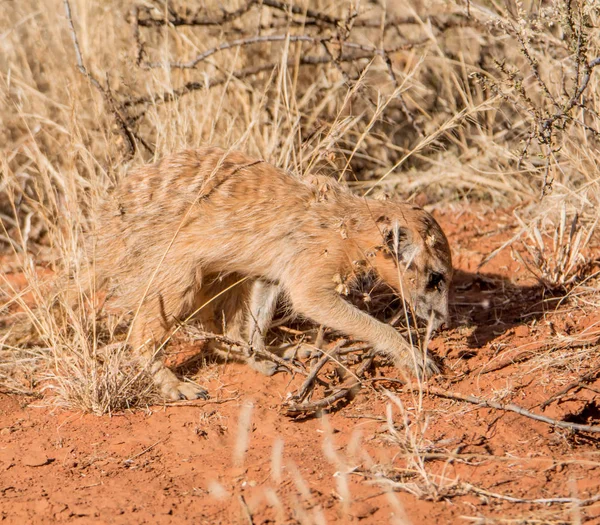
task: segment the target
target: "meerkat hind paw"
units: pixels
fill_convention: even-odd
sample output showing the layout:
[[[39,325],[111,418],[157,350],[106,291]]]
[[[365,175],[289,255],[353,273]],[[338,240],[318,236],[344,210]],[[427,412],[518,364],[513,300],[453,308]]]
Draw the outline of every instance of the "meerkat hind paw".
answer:
[[[190,382],[179,381],[175,384],[166,385],[161,388],[161,392],[166,400],[172,401],[187,400],[201,399],[205,400],[209,398],[209,395],[207,390],[200,386]]]
[[[441,369],[438,363],[429,356],[416,355],[416,356],[406,359],[400,359],[395,362],[395,366],[400,369],[407,370],[411,372],[421,380],[426,379],[441,373]]]

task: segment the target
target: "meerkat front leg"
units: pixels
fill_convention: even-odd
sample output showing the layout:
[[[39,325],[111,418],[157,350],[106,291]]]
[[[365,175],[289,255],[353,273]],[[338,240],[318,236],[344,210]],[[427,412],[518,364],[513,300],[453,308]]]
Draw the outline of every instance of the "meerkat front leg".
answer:
[[[408,343],[392,326],[379,321],[347,302],[334,290],[327,288],[319,290],[307,290],[303,288],[288,290],[294,309],[299,313],[314,321],[358,339],[372,344],[375,351],[392,359],[397,367],[411,370],[420,376],[429,376],[440,372],[435,362]]]

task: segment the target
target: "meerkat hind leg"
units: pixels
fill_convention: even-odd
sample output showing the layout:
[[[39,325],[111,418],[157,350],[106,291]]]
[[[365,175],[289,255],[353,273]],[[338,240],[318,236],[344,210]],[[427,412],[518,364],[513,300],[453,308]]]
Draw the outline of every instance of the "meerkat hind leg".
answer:
[[[248,337],[251,348],[263,352],[268,352],[288,360],[292,356],[285,352],[281,356],[279,352],[273,352],[266,344],[265,340],[266,334],[272,323],[276,308],[278,299],[281,295],[281,288],[279,285],[260,280],[256,280],[253,284],[250,297],[248,327]],[[249,358],[248,362],[253,369],[267,376],[271,376],[278,372],[285,370],[282,366],[268,359],[268,357],[254,356],[254,355]]]
[[[164,275],[156,282],[156,293],[145,301],[137,316],[131,329],[130,344],[140,355],[145,365],[148,369],[162,395],[166,400],[173,401],[185,399],[208,399],[208,393],[206,389],[190,381],[182,381],[162,362],[161,349],[171,333],[171,328],[175,320],[183,318],[191,306],[201,284],[202,276],[198,270],[194,270],[187,279],[182,279],[180,274],[174,273]]]
[[[163,362],[157,350],[165,336],[165,331],[158,321],[145,324],[140,318],[133,327],[131,341],[133,348],[140,352],[141,357],[160,392],[164,399],[169,401],[201,399],[208,399],[208,393],[206,389],[192,382],[180,380]],[[154,334],[161,334],[161,337],[155,338]],[[153,318],[158,320],[158,315]]]

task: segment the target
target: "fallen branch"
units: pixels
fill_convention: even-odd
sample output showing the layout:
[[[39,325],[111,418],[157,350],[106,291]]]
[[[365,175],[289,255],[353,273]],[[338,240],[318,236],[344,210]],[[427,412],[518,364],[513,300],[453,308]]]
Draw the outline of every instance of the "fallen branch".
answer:
[[[600,433],[600,426],[587,425],[557,420],[549,417],[533,413],[528,410],[513,403],[503,404],[469,395],[465,395],[458,393],[450,392],[430,386],[426,391],[430,394],[438,397],[466,402],[488,408],[513,412],[525,417],[545,423],[549,425],[576,431],[596,433]],[[413,387],[407,386],[402,391],[418,391],[418,387]]]
[[[359,380],[351,385],[340,389],[328,396],[320,400],[307,403],[301,403],[289,402],[284,405],[284,409],[285,415],[293,417],[306,414],[315,413],[332,406],[338,401],[345,398],[352,398],[360,388],[361,384]]]
[[[370,354],[361,364],[357,371],[356,376],[358,380],[351,384],[343,387],[323,399],[316,401],[297,403],[293,399],[283,404],[283,410],[286,415],[292,417],[317,413],[322,410],[332,407],[337,402],[343,399],[352,400],[362,385],[362,379],[367,370],[372,366],[374,357]]]
[[[267,350],[255,349],[238,341],[222,335],[204,332],[193,326],[186,326],[186,332],[196,341],[215,341],[223,343],[228,346],[232,352],[237,353],[244,357],[256,356],[273,362],[289,371],[303,375],[309,374],[303,369]]]
[[[459,482],[453,488],[452,493],[443,494],[446,498],[450,497],[463,496],[469,493],[474,493],[481,496],[508,501],[514,503],[545,505],[556,504],[569,504],[584,507],[600,501],[600,493],[589,498],[581,499],[574,497],[565,497],[535,498],[520,498],[490,491],[465,482]],[[386,477],[373,477],[372,474],[364,477],[370,477],[370,483],[389,486],[395,490],[399,490],[406,491],[406,483],[398,482]],[[359,473],[364,476],[366,473]]]
[[[302,403],[312,389],[316,378],[318,374],[323,367],[331,358],[336,356],[341,348],[347,341],[343,339],[338,342],[330,352],[323,352],[323,355],[319,361],[313,366],[309,374],[297,394],[293,399]]]
[[[166,402],[164,406],[173,407],[195,407],[200,408],[208,404],[224,404],[231,401],[237,400],[241,397],[238,395],[233,397],[218,399],[209,399],[203,400],[201,399]]]
[[[515,364],[522,363],[527,361],[538,355],[535,351],[529,349],[520,352],[516,355],[512,357],[507,358],[492,366],[487,367],[487,363],[483,365],[482,369],[480,374],[486,374],[498,371],[504,368],[511,366]]]
[[[134,455],[124,460],[123,461],[124,464],[128,465],[132,463],[134,459],[136,459],[140,457],[153,449],[159,444],[164,442],[168,440],[170,438],[166,437],[168,438],[161,439],[157,441],[137,454]]]
[[[537,498],[531,499],[523,498],[519,498],[498,493],[493,492],[480,488],[468,483],[462,483],[463,488],[481,495],[515,503],[538,504],[551,504],[555,503],[564,504],[573,504],[579,506],[587,506],[600,500],[600,495],[598,495],[582,500],[578,498],[570,497]]]

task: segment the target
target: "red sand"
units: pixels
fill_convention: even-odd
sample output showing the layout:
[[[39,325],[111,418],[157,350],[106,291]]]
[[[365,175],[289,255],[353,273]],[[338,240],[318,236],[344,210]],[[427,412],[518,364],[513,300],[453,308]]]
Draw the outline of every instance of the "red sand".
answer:
[[[512,502],[498,495],[522,499],[557,498],[591,498],[600,493],[600,458],[598,434],[576,434],[515,414],[424,394],[420,412],[418,395],[398,393],[405,415],[381,388],[364,387],[350,404],[323,419],[291,420],[280,413],[281,402],[302,380],[281,373],[269,379],[240,364],[214,365],[200,371],[198,380],[209,389],[212,399],[175,407],[155,407],[101,417],[40,407],[40,400],[0,394],[0,520],[4,523],[175,523],[238,524],[294,523],[485,523],[474,518],[537,519],[536,523],[600,523],[600,501],[583,504]],[[598,352],[586,351],[582,343],[597,345],[600,334],[600,312],[566,303],[556,314],[528,274],[505,251],[476,273],[481,259],[513,233],[510,213],[486,214],[455,212],[438,216],[453,245],[457,272],[453,302],[454,328],[442,332],[432,341],[431,350],[444,359],[447,374],[429,381],[430,386],[518,405],[549,417],[598,425],[600,418],[600,379],[588,384],[591,389],[575,390],[543,410],[538,405],[599,363]],[[241,413],[251,418],[250,431],[239,430]],[[385,419],[388,405],[396,425],[391,433]],[[392,484],[381,482],[386,476],[406,489],[391,492]],[[379,369],[378,374],[394,376],[394,369]],[[564,351],[578,333],[577,347]],[[562,366],[548,365],[561,359]]]

